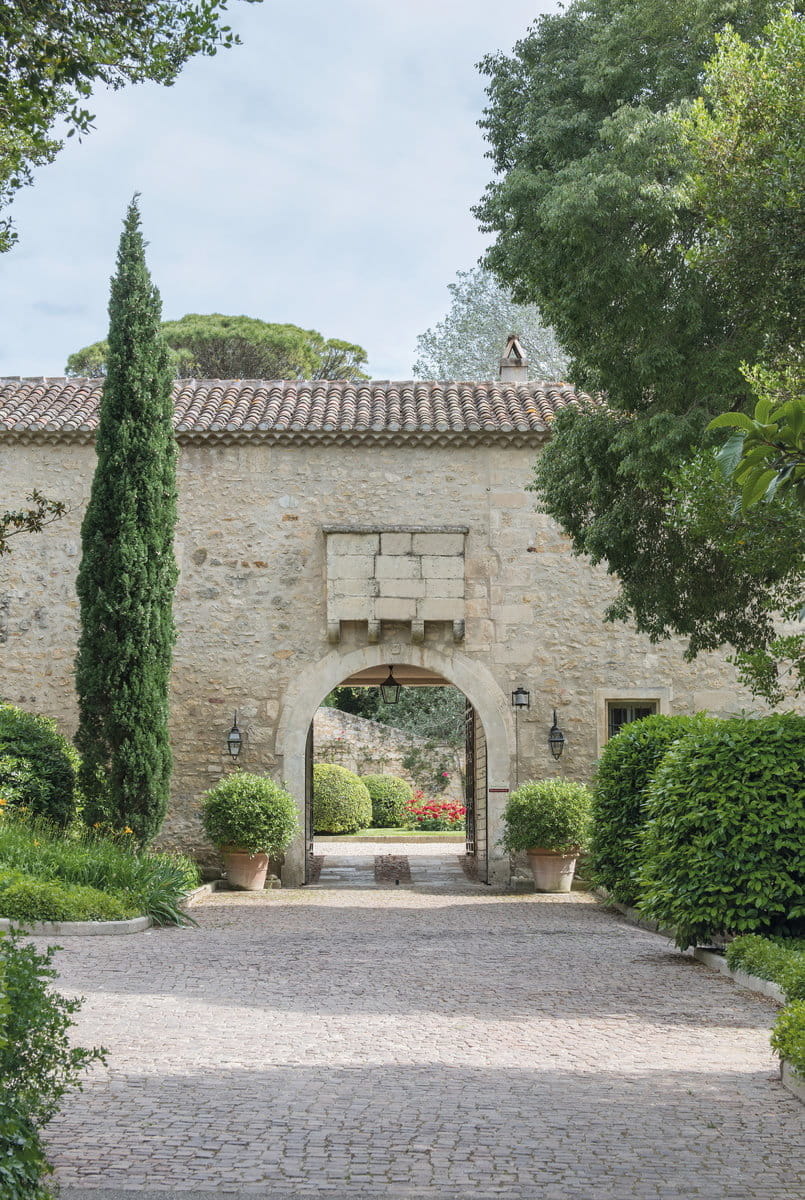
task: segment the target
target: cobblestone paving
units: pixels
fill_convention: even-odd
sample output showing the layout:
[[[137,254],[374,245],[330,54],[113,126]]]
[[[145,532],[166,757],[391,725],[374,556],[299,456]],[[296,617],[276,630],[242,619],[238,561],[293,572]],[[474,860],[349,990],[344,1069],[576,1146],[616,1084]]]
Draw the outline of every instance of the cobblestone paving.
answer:
[[[805,1109],[777,1083],[767,1036],[775,1008],[604,910],[583,892],[560,897],[502,895],[471,884],[455,892],[440,888],[312,889],[212,895],[195,909],[199,929],[155,931],[125,938],[66,939],[57,959],[61,989],[86,996],[76,1036],[82,1043],[108,1046],[109,1060],[48,1128],[47,1143],[67,1200],[121,1191],[343,1200],[498,1198],[505,1200],[802,1200],[805,1190],[802,1153]]]

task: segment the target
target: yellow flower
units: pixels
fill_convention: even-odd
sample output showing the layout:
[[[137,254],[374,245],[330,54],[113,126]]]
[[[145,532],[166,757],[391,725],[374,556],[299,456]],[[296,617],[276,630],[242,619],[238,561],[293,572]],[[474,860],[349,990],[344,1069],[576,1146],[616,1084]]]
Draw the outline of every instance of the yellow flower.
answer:
[[[34,846],[38,846],[40,843],[38,840],[34,839],[33,844]]]
[[[0,807],[5,806],[7,805],[8,801],[4,798],[0,797]]]
[[[92,827],[96,829],[100,829],[102,827],[102,823],[100,822],[95,822]]]
[[[131,834],[133,833],[133,829],[129,828],[131,827],[126,826],[121,833],[126,834]]]

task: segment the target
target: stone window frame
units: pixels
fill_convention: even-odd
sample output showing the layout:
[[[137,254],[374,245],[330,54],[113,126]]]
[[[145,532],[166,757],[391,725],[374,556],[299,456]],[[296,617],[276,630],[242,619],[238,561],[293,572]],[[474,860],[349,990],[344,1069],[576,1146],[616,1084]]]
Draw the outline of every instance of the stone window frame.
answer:
[[[671,689],[665,686],[643,687],[623,687],[600,688],[595,691],[597,755],[599,758],[609,738],[608,733],[608,706],[612,703],[620,703],[627,704],[652,702],[656,704],[656,713],[670,716],[672,695]]]

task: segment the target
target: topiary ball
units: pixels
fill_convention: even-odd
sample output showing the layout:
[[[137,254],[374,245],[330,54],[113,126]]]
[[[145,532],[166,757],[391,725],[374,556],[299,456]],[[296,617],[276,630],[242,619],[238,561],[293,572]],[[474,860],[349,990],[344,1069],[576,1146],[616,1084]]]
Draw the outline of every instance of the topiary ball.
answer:
[[[289,845],[298,829],[296,802],[281,785],[268,778],[241,771],[234,771],[204,795],[202,807],[202,822],[208,837],[216,844],[255,853],[279,854]]]
[[[64,829],[75,815],[78,755],[52,719],[26,711],[9,704],[0,704],[0,796],[9,806],[26,808],[32,816],[41,817]]]
[[[313,819],[316,832],[333,834],[354,832],[369,826],[372,819],[372,800],[367,788],[357,775],[343,767],[332,764],[316,764],[313,770]]]
[[[403,826],[406,814],[406,806],[413,798],[413,789],[407,781],[389,774],[373,774],[360,777],[369,792],[372,803],[372,826],[383,828],[398,828]]]

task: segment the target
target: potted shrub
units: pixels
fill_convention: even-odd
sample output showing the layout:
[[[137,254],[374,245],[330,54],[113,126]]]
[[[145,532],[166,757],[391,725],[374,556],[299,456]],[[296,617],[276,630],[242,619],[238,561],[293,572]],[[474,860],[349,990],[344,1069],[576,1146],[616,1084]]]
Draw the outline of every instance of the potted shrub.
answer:
[[[577,858],[587,844],[591,828],[591,793],[585,785],[575,782],[555,779],[525,783],[511,795],[504,814],[505,829],[501,844],[511,852],[526,850],[537,890],[544,892],[570,892]]]
[[[228,881],[235,887],[247,890],[260,890],[265,886],[269,857],[278,855],[289,845],[298,829],[298,822],[295,802],[282,786],[267,778],[237,770],[222,780],[204,796],[202,810],[202,819],[205,832],[221,851]]]

